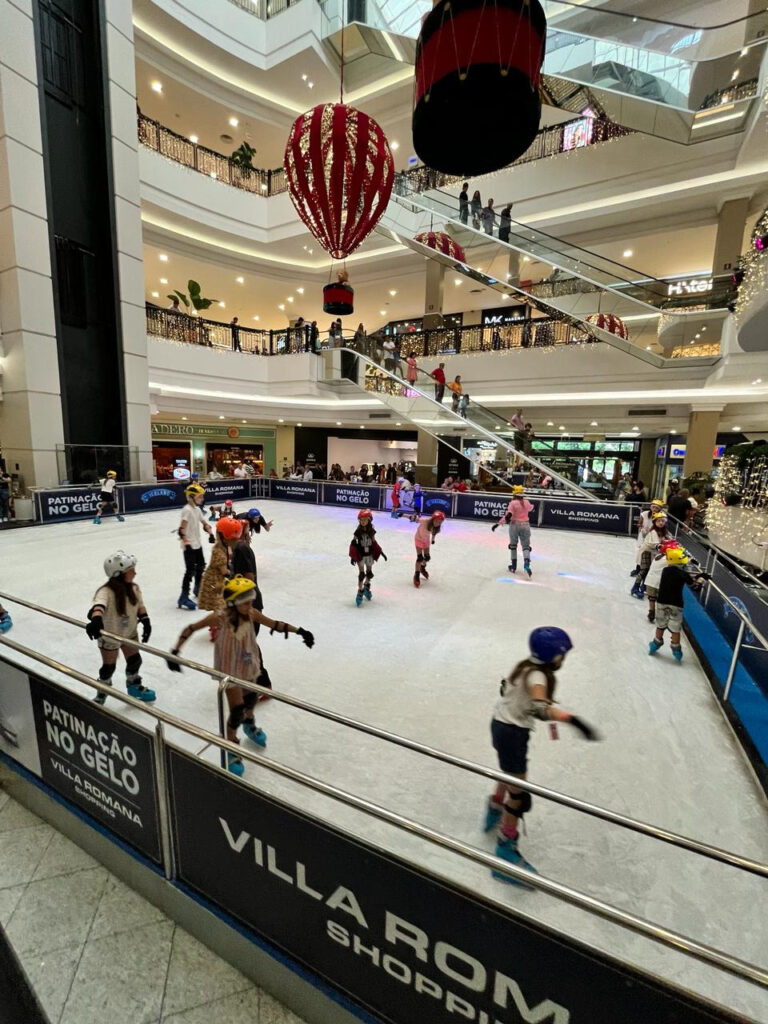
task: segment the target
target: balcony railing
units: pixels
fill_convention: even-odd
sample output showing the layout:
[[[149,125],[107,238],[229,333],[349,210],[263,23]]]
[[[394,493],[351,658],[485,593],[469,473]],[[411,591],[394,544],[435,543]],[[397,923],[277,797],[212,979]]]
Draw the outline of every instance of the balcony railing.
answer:
[[[292,6],[295,6],[298,0],[229,0],[230,3],[262,20],[268,20],[283,12]]]

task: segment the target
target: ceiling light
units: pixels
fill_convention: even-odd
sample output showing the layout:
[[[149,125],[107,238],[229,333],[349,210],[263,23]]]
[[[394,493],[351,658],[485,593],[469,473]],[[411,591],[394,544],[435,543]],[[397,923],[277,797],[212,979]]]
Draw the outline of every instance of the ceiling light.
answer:
[[[758,378],[754,380],[753,380],[752,384],[754,385],[762,383],[762,378]]]
[[[154,91],[159,94],[162,93],[163,86],[161,82],[157,80],[151,81],[151,87],[152,91]]]
[[[308,75],[305,73],[301,75],[302,81],[304,81],[306,82],[308,78]]]
[[[240,276],[239,275],[236,279],[236,283],[241,284],[245,283],[244,282],[244,277]]]
[[[193,316],[197,316],[198,315],[198,311],[196,309],[192,309],[189,313]]]
[[[633,426],[631,429],[634,431],[638,431],[639,429],[639,427],[637,426]]]
[[[648,345],[647,347],[646,345],[646,351],[651,351],[652,347],[653,346]]]
[[[279,304],[278,307],[279,310],[284,311],[285,309],[285,305],[283,304]]]
[[[675,435],[677,434],[677,430],[673,429],[669,431],[671,435]]]
[[[168,279],[166,278],[160,278],[159,280],[161,284],[166,285],[168,284]]]
[[[596,421],[591,421],[590,425],[593,427],[597,427],[598,426],[598,422]]]
[[[259,321],[260,319],[261,318],[257,315],[254,315],[253,318],[254,321]]]
[[[704,332],[707,330],[707,326],[703,324],[700,330],[702,331],[700,332]]]
[[[221,301],[220,300],[218,304],[220,308],[225,308],[225,302]]]
[[[699,339],[701,337],[700,333],[698,333],[695,335],[695,339]]]
[[[634,254],[634,253],[632,249],[627,249],[623,251],[622,256],[624,258],[631,258]]]
[[[741,430],[740,426],[733,426],[732,429],[732,431],[736,432]]]
[[[211,171],[209,176],[213,179],[217,179],[217,172],[213,171]]]
[[[393,140],[390,144],[390,148],[392,151],[396,151],[399,147],[399,143],[398,142]]]
[[[458,286],[462,284],[462,280],[460,278],[456,278],[454,283],[455,283],[456,286]]]
[[[396,425],[397,426],[401,426],[402,424],[401,422],[397,422]]]
[[[307,84],[310,89],[312,89],[314,85],[315,84],[311,81],[308,81]]]
[[[342,425],[342,421],[336,421],[336,425],[338,426]]]
[[[744,47],[740,52],[740,57],[742,57],[747,56],[749,52],[749,48],[748,47]]]
[[[735,81],[738,78],[739,74],[739,70],[737,69],[732,73],[731,80],[731,81]]]
[[[247,422],[244,418],[241,422],[244,424],[248,423]]]
[[[220,415],[219,418],[220,420],[224,420],[225,419],[224,415]]]
[[[193,134],[189,136],[189,141],[193,144],[197,144],[199,140],[198,136]]]
[[[302,427],[303,424],[300,421],[298,424],[297,422],[297,427]]]
[[[263,183],[261,186],[261,191],[266,192],[268,189],[268,187],[266,183]]]
[[[182,416],[182,420],[185,421],[187,420],[187,417],[186,416]]]
[[[501,299],[507,299],[509,298],[509,294],[507,293],[503,293],[501,297],[503,298]]]
[[[548,428],[549,427],[555,426],[554,425],[553,421],[548,421],[547,424]]]
[[[560,425],[558,428],[559,430],[564,431],[566,429],[564,425]]]
[[[390,296],[394,297],[397,293],[397,290],[393,289],[390,289],[389,292]]]
[[[360,429],[364,429],[364,425],[360,425]]]
[[[305,290],[303,287],[300,287],[296,289],[297,293],[303,295]]]
[[[160,254],[159,255],[159,260],[162,262],[168,262],[169,258],[167,254],[162,253]]]
[[[294,301],[294,297],[292,296],[288,296],[287,299],[288,302],[291,303]]]
[[[231,117],[230,117],[228,122],[231,127],[238,127],[239,123],[239,119],[233,116]]]
[[[159,292],[155,291],[154,290],[151,294],[152,297],[155,298],[159,298]]]
[[[386,310],[380,310],[380,315],[382,316],[386,316]]]
[[[524,255],[523,262],[526,263],[530,262],[530,257]],[[510,276],[512,276],[511,273]]]
[[[279,420],[278,418],[278,423],[284,423],[284,419],[280,418]]]

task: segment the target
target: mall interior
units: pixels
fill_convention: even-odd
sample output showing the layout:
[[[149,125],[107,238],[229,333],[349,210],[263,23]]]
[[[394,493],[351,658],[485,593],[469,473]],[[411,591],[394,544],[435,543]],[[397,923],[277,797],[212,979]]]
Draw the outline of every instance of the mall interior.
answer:
[[[754,0],[0,0],[0,1024],[232,1024],[652,1021],[768,1021],[768,247],[768,8]],[[238,693],[279,742],[231,746],[232,684],[214,624],[178,652],[201,586],[185,576],[177,605],[180,543],[235,569],[218,523],[234,513],[251,529],[267,611],[318,635],[310,654],[277,618],[259,634],[276,686],[262,667]],[[551,620],[578,637],[556,701],[549,669],[545,703],[527,778],[487,735],[499,678],[525,655],[528,632]],[[95,646],[82,639],[88,602],[111,551],[133,560],[155,628],[132,649],[157,692],[123,683],[93,672]],[[683,619],[656,657],[645,576],[652,557],[671,562],[663,538],[684,554]],[[489,788],[522,799],[521,845],[537,865],[511,860],[478,827]],[[613,733],[613,743],[581,744],[555,711],[560,699]],[[348,563],[349,536],[372,515],[386,560]],[[413,523],[422,513],[431,533],[433,567],[414,559]],[[204,506],[202,547],[183,532],[196,487]]]

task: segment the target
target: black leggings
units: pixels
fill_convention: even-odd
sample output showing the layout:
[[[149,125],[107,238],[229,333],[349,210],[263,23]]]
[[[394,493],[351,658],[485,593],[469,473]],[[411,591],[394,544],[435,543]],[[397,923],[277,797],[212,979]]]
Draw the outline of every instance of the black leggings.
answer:
[[[185,571],[182,582],[182,596],[189,597],[189,592],[190,584],[194,576],[195,585],[194,587],[195,591],[199,591],[201,580],[205,566],[205,562],[203,554],[202,548],[193,548],[187,545],[183,550],[185,566]]]

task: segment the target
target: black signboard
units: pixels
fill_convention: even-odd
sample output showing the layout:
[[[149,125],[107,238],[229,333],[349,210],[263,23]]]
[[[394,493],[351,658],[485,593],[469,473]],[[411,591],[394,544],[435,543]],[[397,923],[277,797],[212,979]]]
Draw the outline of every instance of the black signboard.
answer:
[[[181,508],[186,502],[184,491],[188,483],[184,482],[163,481],[156,484],[132,484],[119,487],[121,510],[128,512],[139,512],[171,508]]]
[[[205,763],[172,748],[167,756],[179,879],[375,1015],[377,1020],[401,1024],[443,1024],[451,1019],[500,1024],[534,1021],[544,1024],[591,1024],[620,1021],[624,1024],[701,1024],[742,1019],[716,1010],[650,976],[646,976],[549,929],[456,889],[432,876],[223,775]]]
[[[510,500],[509,494],[505,495],[481,494],[469,492],[457,494],[456,503],[456,518],[478,519],[493,523],[497,521],[507,510]],[[534,524],[537,522],[537,511],[538,503],[532,500],[533,510],[530,514],[530,522]]]
[[[544,504],[540,526],[628,535],[631,507],[624,505],[600,505],[590,502],[582,502],[547,500]]]
[[[29,679],[42,779],[53,789],[155,862],[161,863],[157,793],[151,735],[119,718],[111,716],[94,703],[30,674]]]
[[[229,499],[233,501],[245,499],[251,497],[251,480],[246,478],[214,480],[205,482],[205,503],[209,505],[218,503]]]
[[[450,517],[452,513],[453,496],[451,491],[445,490],[423,490],[422,510],[423,514],[429,515],[438,510],[443,512],[446,517]]]
[[[712,571],[712,581],[730,598],[731,605],[714,589],[710,589],[706,602],[706,609],[722,632],[733,646],[737,637],[741,620],[732,605],[736,606],[763,635],[768,638],[768,605],[762,601],[756,592],[742,582],[718,560]],[[768,652],[747,624],[744,634],[740,662],[767,698],[768,696]],[[680,540],[698,558],[689,536],[681,535]]]
[[[36,500],[38,508],[38,518],[43,523],[55,522],[87,518],[92,518],[96,515],[100,498],[100,487],[98,485],[87,487],[70,487],[62,489],[36,492]]]
[[[270,480],[270,497],[279,500],[316,503],[318,494],[318,485],[311,482],[284,480]]]
[[[378,510],[380,499],[380,488],[376,486],[369,486],[358,484],[333,484],[325,483],[323,487],[323,503],[347,506],[358,508],[367,507]]]

